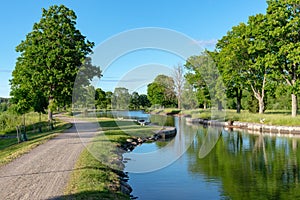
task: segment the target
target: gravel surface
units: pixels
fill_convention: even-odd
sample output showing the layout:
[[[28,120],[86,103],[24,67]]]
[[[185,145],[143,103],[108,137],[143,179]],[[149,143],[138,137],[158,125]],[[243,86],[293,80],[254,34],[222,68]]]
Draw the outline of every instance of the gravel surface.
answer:
[[[82,139],[87,142],[91,139],[97,130],[98,126],[91,123],[82,121],[78,123],[58,136],[39,146],[12,162],[0,168],[0,200],[13,199],[13,200],[20,199],[28,199],[32,200],[43,199],[58,199],[62,196],[70,175],[73,170],[80,170],[78,169],[74,169],[74,165],[85,146],[82,141],[77,132],[78,127],[80,127],[80,134],[86,136]],[[66,120],[71,122],[72,119],[68,118],[63,118]],[[81,131],[86,129],[86,132]]]

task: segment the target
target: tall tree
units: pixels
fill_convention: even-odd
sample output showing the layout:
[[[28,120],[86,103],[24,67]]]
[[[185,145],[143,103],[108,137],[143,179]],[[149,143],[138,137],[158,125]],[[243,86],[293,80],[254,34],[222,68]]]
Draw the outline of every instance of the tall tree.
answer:
[[[105,109],[107,108],[107,104],[108,104],[106,95],[105,90],[104,92],[101,88],[97,88],[95,92],[95,101],[96,101],[95,103],[98,109]]]
[[[186,81],[183,88],[182,97],[182,107],[185,109],[196,109],[199,105],[197,96],[197,92],[196,92],[194,87]]]
[[[268,25],[268,21],[266,15],[261,14],[257,14],[257,15],[249,17],[247,29],[246,39],[249,43],[248,52],[250,56],[248,63],[248,69],[246,74],[247,82],[259,104],[259,112],[260,114],[264,113],[265,109],[265,102],[266,92],[268,81],[269,76],[273,71],[274,64],[274,59],[272,59],[272,55],[277,52],[273,52],[272,45],[273,41],[270,40],[270,34]]]
[[[127,89],[123,87],[122,87],[115,88],[112,101],[113,108],[118,109],[129,109],[130,99],[130,95]]]
[[[223,94],[225,93],[225,89],[222,84],[222,80],[214,61],[210,55],[210,52],[206,51],[201,54],[202,55],[196,56],[192,56],[187,59],[185,66],[188,71],[186,75],[187,80],[197,91],[198,100],[201,105],[202,103],[205,109],[208,104],[213,104],[217,105],[218,110],[222,110],[222,104],[225,99]]]
[[[283,78],[286,82],[288,86],[288,90],[291,92],[292,108],[292,115],[294,118],[297,114],[297,104],[298,106],[297,96],[300,90],[300,53],[300,32],[299,34],[300,26],[300,0],[269,0],[268,3],[267,14],[269,34],[271,38],[270,39],[272,42],[272,47],[275,51],[270,58],[277,64],[274,65],[277,73],[277,78]]]
[[[49,104],[48,115],[48,119],[52,121],[52,114],[51,105],[65,103],[70,103],[72,99],[72,92],[74,83],[77,75],[87,55],[91,53],[94,43],[87,41],[80,31],[76,29],[76,15],[73,11],[62,5],[60,6],[54,5],[47,10],[43,8],[43,13],[39,22],[34,24],[33,29],[20,44],[16,47],[16,51],[21,53],[17,61],[16,67],[12,74],[13,78],[11,82],[12,86],[12,91],[17,88],[21,88],[27,85],[20,78],[19,73],[26,74],[30,84],[35,88],[38,88],[48,100]],[[96,74],[85,74],[86,80],[81,80],[81,84],[86,85],[88,84],[90,79],[95,75],[100,76],[101,72],[95,68]]]
[[[174,89],[174,81],[171,77],[164,75],[158,75],[154,80],[153,82],[148,85],[147,92],[148,98],[152,104],[153,105],[157,104],[161,105],[165,107],[172,107],[176,105],[176,97]]]
[[[174,71],[173,73],[174,87],[177,98],[177,101],[178,109],[181,109],[182,105],[182,99],[183,89],[185,82],[184,73],[184,69],[182,65],[180,64],[176,65],[173,70]]]
[[[147,96],[148,95],[142,94],[140,95],[139,96],[139,101],[140,105],[144,108],[152,106],[151,105],[151,104]]]
[[[235,26],[220,40],[218,42],[216,46],[217,48],[217,52],[215,60],[218,64],[218,67],[223,79],[224,83],[226,86],[228,96],[236,98],[236,110],[239,114],[241,110],[241,102],[242,98],[243,90],[246,86],[246,78],[244,74],[247,73],[247,63],[249,59],[248,49],[249,45],[247,41],[245,36],[247,27],[247,24],[242,23],[237,26]]]
[[[133,92],[130,97],[130,108],[134,110],[138,110],[140,107],[139,96],[138,92]]]
[[[105,92],[107,104],[107,109],[111,109],[112,108],[112,104],[113,94],[111,91],[106,91],[108,92]]]

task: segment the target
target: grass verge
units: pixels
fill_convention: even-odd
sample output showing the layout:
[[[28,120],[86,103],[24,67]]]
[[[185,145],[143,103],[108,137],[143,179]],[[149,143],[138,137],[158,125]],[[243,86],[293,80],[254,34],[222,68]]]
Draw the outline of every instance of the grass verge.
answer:
[[[299,126],[300,124],[300,116],[295,117],[291,117],[291,115],[290,111],[284,110],[268,110],[263,114],[254,113],[250,113],[249,111],[242,110],[241,113],[236,113],[236,111],[234,110],[224,110],[220,112],[215,110],[211,111],[210,109],[203,110],[205,109],[197,109],[193,110],[183,110],[179,113],[182,114],[191,115],[192,118],[212,119],[214,120],[227,121],[231,120],[232,121],[237,121],[253,123],[260,123],[261,119],[264,119],[264,124],[270,125],[293,126]],[[155,112],[153,113],[164,114],[169,113],[173,111],[178,111],[174,108],[175,109],[167,108],[169,109],[161,110],[155,110]]]
[[[150,127],[140,126],[128,121],[116,121],[112,119],[100,119],[99,123],[102,130],[93,140],[81,154],[75,166],[75,169],[72,174],[65,192],[65,199],[105,199],[103,200],[118,199],[123,200],[130,199],[128,195],[124,195],[121,191],[120,174],[124,167],[121,161],[121,156],[116,149],[129,138],[138,137],[146,137],[154,134],[152,132],[158,129],[155,127]]]
[[[43,132],[44,133],[29,132],[27,133],[28,141],[24,142],[18,144],[16,138],[6,139],[1,139],[0,142],[0,166],[4,165],[8,163],[26,153],[27,153],[34,148],[44,143],[50,139],[58,135],[58,133],[62,132],[62,131],[71,127],[71,124],[66,122],[58,121],[55,130]]]

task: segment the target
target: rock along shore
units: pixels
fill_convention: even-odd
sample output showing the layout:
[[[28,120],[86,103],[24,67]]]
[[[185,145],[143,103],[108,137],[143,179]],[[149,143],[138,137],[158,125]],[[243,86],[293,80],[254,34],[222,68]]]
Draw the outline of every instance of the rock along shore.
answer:
[[[119,146],[119,147],[123,152],[119,154],[119,161],[121,165],[125,165],[123,164],[128,162],[127,161],[129,160],[123,159],[122,153],[133,151],[135,147],[141,145],[146,142],[154,142],[158,140],[164,140],[168,138],[174,137],[176,135],[177,131],[175,127],[160,127],[162,128],[159,130],[154,132],[152,136],[144,138],[137,137],[133,137],[126,140],[127,141]],[[121,192],[130,196],[131,199],[135,199],[138,197],[133,197],[133,196],[129,194],[133,191],[131,187],[127,182],[129,178],[127,174],[128,173],[122,172],[124,171],[119,171],[120,184]],[[161,126],[158,126],[153,124],[149,124],[150,126],[154,126],[159,127]]]

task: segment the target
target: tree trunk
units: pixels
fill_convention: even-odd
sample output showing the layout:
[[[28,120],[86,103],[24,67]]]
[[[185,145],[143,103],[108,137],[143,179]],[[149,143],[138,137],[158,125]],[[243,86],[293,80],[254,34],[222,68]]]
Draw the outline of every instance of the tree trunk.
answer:
[[[26,126],[25,118],[25,114],[23,114],[23,126]]]
[[[204,106],[204,110],[208,109],[207,108],[207,105],[205,101],[203,105]]]
[[[264,102],[263,98],[260,98],[258,99],[259,103],[259,114],[263,114],[264,112]]]
[[[40,111],[39,114],[39,122],[38,127],[39,133],[42,133],[42,125],[41,120],[42,122],[41,117],[42,113]]]
[[[182,97],[179,97],[178,100],[178,109],[181,110],[181,99],[180,98]]]
[[[48,121],[50,121],[50,123],[53,119],[53,114],[50,108],[48,108]]]
[[[51,122],[52,122],[53,118],[52,108],[51,108],[53,105],[52,106],[53,102],[53,97],[50,96],[49,98],[48,113],[48,121]]]
[[[296,117],[297,115],[297,108],[298,110],[297,101],[297,96],[295,94],[291,94],[292,98],[292,117]]]
[[[237,106],[236,110],[238,114],[239,113],[241,112],[241,104],[242,94],[242,90],[237,88],[236,91]]]
[[[221,111],[223,109],[222,102],[219,100],[217,100],[218,107],[218,111]]]

